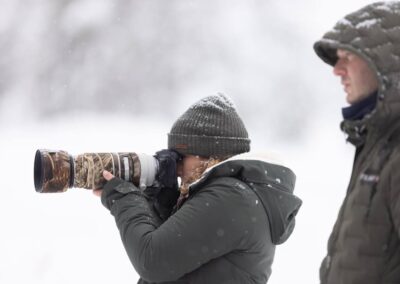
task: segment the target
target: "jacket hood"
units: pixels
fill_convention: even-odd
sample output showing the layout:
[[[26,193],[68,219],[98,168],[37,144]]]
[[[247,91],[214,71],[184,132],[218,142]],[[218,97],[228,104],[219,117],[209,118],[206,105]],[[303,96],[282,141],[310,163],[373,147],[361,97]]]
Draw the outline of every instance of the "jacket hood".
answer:
[[[201,178],[190,186],[190,190],[194,191],[207,183],[214,178],[223,177],[234,177],[246,183],[253,190],[260,200],[268,217],[269,223],[271,230],[271,236],[273,244],[280,244],[286,241],[293,231],[295,224],[295,217],[302,203],[300,199],[293,194],[296,177],[292,170],[276,162],[264,157],[259,157],[248,154],[242,154],[233,157],[210,168],[205,172]]]
[[[361,9],[346,16],[337,23],[332,30],[326,33],[321,40],[317,41],[314,45],[314,49],[317,54],[322,60],[330,65],[335,66],[337,59],[336,52],[338,48],[350,51],[355,53],[366,61],[370,67],[376,74],[379,83],[378,96],[378,101],[375,110],[361,120],[357,121],[343,121],[342,128],[349,136],[349,138],[354,138],[356,143],[357,138],[361,138],[366,129],[371,129],[375,130],[384,129],[400,116],[400,1],[390,1],[388,2],[379,2],[371,4]]]

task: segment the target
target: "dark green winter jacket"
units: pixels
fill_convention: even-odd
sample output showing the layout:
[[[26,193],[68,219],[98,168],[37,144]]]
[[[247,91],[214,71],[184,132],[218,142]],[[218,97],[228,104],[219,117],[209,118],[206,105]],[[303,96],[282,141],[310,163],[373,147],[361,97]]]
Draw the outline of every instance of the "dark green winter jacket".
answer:
[[[274,257],[275,245],[286,241],[294,228],[295,216],[301,204],[300,200],[292,194],[296,177],[291,170],[285,167],[270,163],[252,159],[241,159],[241,155],[221,163],[207,171],[197,182],[191,185],[189,197],[183,205],[162,224],[151,205],[151,200],[138,190],[132,189],[132,184],[121,181],[112,190],[123,192],[131,192],[111,202],[111,212],[114,216],[126,251],[134,267],[141,278],[138,283],[162,283],[221,284],[266,283],[271,273],[271,266]]]
[[[317,53],[328,64],[333,65],[337,62],[336,52],[338,48],[351,51],[362,57],[376,73],[379,82],[378,101],[375,110],[360,120],[342,122],[341,127],[348,135],[348,140],[356,146],[356,154],[351,178],[348,189],[328,244],[328,253],[321,266],[320,273],[321,284],[400,284],[400,89],[400,1],[375,3],[349,15],[337,23],[334,29],[326,34],[314,46]]]

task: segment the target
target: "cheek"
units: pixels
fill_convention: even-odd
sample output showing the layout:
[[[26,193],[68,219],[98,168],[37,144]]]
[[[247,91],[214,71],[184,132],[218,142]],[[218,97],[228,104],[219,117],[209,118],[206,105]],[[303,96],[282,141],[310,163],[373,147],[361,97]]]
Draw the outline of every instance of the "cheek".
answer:
[[[196,167],[195,163],[184,163],[183,167],[182,168],[182,174],[181,176],[185,181],[192,177],[196,169]]]
[[[348,75],[351,81],[352,85],[353,88],[358,86],[361,82],[362,84],[363,75],[363,71],[361,69],[357,68],[349,68],[349,70]]]
[[[187,163],[183,166],[183,170],[182,171],[184,176],[187,176],[191,174],[193,170],[193,168],[194,168],[192,164],[188,163]]]
[[[362,78],[364,78],[364,83],[371,85],[377,84],[377,79],[375,73],[368,68],[365,68],[362,72]]]
[[[183,173],[183,167],[181,163],[180,162],[177,166],[177,175],[178,177],[182,177]]]
[[[354,88],[358,88],[356,89],[360,92],[364,92],[368,89],[371,84],[373,84],[374,78],[370,73],[369,70],[355,70],[353,77]]]

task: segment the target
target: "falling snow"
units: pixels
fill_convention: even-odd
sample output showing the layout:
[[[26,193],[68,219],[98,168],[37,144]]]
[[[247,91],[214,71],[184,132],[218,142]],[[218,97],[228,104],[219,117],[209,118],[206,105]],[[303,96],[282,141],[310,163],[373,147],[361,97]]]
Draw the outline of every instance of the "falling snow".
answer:
[[[217,232],[217,236],[219,237],[223,237],[225,233],[223,229],[218,229]]]
[[[103,208],[100,201],[89,192],[71,190],[62,196],[37,196],[32,185],[32,164],[19,162],[29,160],[36,147],[62,148],[77,153],[85,151],[143,151],[150,154],[165,146],[165,133],[171,127],[164,122],[172,117],[153,124],[149,123],[153,114],[133,119],[122,116],[104,119],[103,115],[91,119],[66,114],[65,119],[46,119],[40,125],[27,120],[22,126],[6,119],[1,129],[0,151],[5,159],[1,164],[3,172],[16,174],[1,180],[7,202],[0,209],[4,216],[13,210],[13,204],[22,204],[25,209],[10,218],[4,218],[2,228],[4,243],[0,244],[2,272],[0,278],[1,283],[54,283],[73,283],[75,279],[67,272],[73,269],[83,282],[94,283],[124,282],[128,279],[137,280],[137,276],[123,252],[113,219]],[[255,138],[256,131],[250,132],[253,144],[265,150],[276,147],[279,152],[283,152],[285,159],[295,165],[294,171],[298,177],[295,190],[307,204],[299,217],[295,235],[276,255],[271,279],[268,283],[291,283],[298,279],[302,283],[316,283],[318,277],[316,272],[326,249],[326,237],[330,232],[343,196],[340,192],[346,187],[347,179],[350,170],[353,148],[345,144],[337,128],[338,121],[322,115],[320,120],[305,125],[307,136],[298,143],[278,140],[266,141],[267,147]],[[314,28],[314,22],[310,27],[298,26],[307,38],[317,39],[326,28],[348,10],[348,1],[321,4],[334,8],[324,23]],[[104,258],[93,258],[102,242],[109,244],[103,248],[103,255],[108,259],[113,259],[113,264],[121,272],[104,279],[88,271],[86,264],[90,261],[93,267],[104,267]],[[313,73],[322,64],[311,53],[309,40],[305,40],[302,46],[309,51],[311,62],[305,73],[331,79],[329,71]],[[320,83],[314,80],[309,97],[318,97],[318,90],[339,90],[338,82]],[[335,111],[327,100],[341,106],[340,96],[332,92],[320,105],[315,102],[315,109],[323,110],[327,104],[332,115]],[[199,91],[193,87],[194,94],[186,93],[180,98],[203,95],[211,89],[211,93],[222,85],[212,83]],[[310,220],[320,221],[319,233],[323,237],[310,240],[309,233],[312,228]],[[253,105],[262,99],[250,96],[241,101],[241,105]],[[335,173],[338,178],[331,183],[325,184],[329,177],[327,168]],[[266,126],[266,134],[276,133],[275,125]],[[15,96],[18,103],[26,99],[17,93],[11,92],[11,97]],[[299,263],[299,255],[308,254],[307,263]],[[27,235],[26,228],[35,228],[35,236]],[[254,125],[260,123],[249,120],[249,129],[258,130]],[[293,269],[295,277],[287,274],[287,266]],[[76,249],[82,252],[78,260],[73,253]],[[381,9],[391,11],[390,5],[381,5]],[[21,116],[25,120],[32,115],[28,113]],[[279,85],[273,79],[267,85]],[[326,161],[321,161],[320,154],[326,155]],[[94,83],[97,78],[84,78]],[[235,96],[248,95],[239,91]],[[310,178],[310,170],[317,172]],[[288,56],[280,57],[278,52],[277,61]],[[126,107],[136,110],[133,104]],[[219,250],[210,248],[216,255]],[[359,0],[354,6],[364,4]],[[11,112],[15,110],[4,104]],[[10,166],[18,171],[9,171]],[[311,244],[314,250],[306,249]],[[243,47],[253,49],[250,44]],[[314,167],[320,163],[325,167]],[[311,4],[303,11],[309,11]],[[250,233],[243,228],[243,234]],[[25,273],[19,273],[22,266]],[[279,73],[273,78],[281,78]],[[85,137],[78,141],[75,137]],[[15,226],[16,222],[25,226]],[[98,236],[90,239],[91,234]],[[303,102],[308,107],[308,100]],[[252,114],[245,114],[252,119]],[[315,212],[320,212],[316,219]],[[18,183],[12,182],[18,178]],[[133,131],[139,135],[132,135]]]

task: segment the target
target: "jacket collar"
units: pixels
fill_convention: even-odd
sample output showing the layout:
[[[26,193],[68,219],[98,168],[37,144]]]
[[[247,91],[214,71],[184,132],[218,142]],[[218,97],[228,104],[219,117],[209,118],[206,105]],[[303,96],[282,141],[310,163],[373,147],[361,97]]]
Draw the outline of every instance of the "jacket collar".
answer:
[[[366,98],[358,102],[347,107],[342,108],[342,114],[344,119],[349,120],[358,120],[363,119],[365,115],[369,113],[373,110],[375,109],[377,102],[377,96],[378,94],[376,90],[375,92],[370,95]]]

